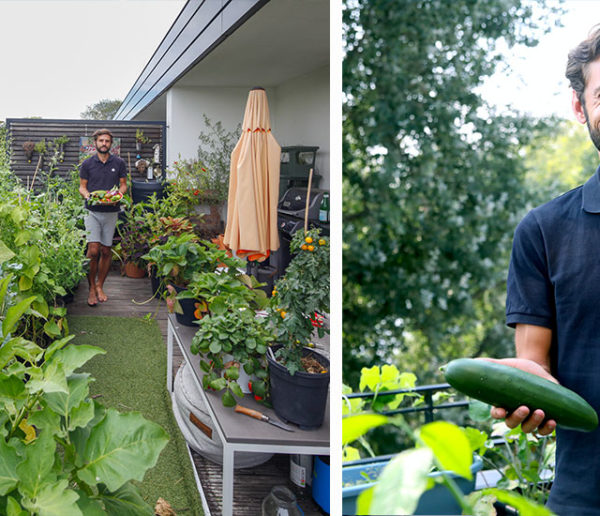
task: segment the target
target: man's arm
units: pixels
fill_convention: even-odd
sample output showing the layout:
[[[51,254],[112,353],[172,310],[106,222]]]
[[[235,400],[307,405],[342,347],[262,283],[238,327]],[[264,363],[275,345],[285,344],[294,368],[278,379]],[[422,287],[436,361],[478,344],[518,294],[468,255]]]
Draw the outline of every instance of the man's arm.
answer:
[[[89,180],[80,178],[80,181],[79,192],[82,196],[84,199],[88,199],[90,195],[90,193],[87,188],[88,181]]]
[[[125,177],[121,177],[120,180],[119,191],[124,195],[127,191],[127,180]]]
[[[528,324],[516,324],[515,341],[517,358],[498,359],[497,362],[535,374],[554,382],[559,383],[550,373],[550,350],[552,338],[552,329]],[[520,424],[524,432],[532,432],[537,429],[538,433],[542,435],[549,435],[555,428],[557,423],[553,420],[544,421],[545,415],[542,410],[531,407],[532,411],[527,406],[521,406],[510,414],[503,408],[493,407],[490,414],[495,418],[504,419],[508,427],[515,428]]]

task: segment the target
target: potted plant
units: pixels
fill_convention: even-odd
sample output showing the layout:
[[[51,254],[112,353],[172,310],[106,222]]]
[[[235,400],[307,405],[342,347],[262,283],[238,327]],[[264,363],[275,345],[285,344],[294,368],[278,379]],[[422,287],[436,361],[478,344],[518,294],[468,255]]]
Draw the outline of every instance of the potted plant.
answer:
[[[26,157],[28,161],[28,163],[31,163],[32,159],[33,153],[35,150],[35,143],[32,141],[27,141],[23,143],[22,147],[24,151]]]
[[[65,134],[54,139],[53,142],[58,161],[62,163],[64,160],[64,147],[66,143],[68,143],[69,139]]]
[[[40,141],[35,144],[34,149],[39,155],[38,163],[38,167],[42,166],[44,161],[44,157],[47,151],[47,148],[45,138],[42,138]]]
[[[146,254],[142,258],[156,268],[156,273],[167,285],[169,292],[167,300],[171,308],[175,311],[178,322],[183,325],[194,326],[194,317],[195,305],[199,300],[191,298],[185,293],[194,275],[203,271],[211,272],[216,270],[220,265],[230,260],[224,251],[219,250],[216,245],[205,241],[199,241],[194,234],[185,233],[169,237],[164,244],[156,245]]]
[[[320,229],[312,229],[305,232],[297,231],[290,244],[290,251],[296,254],[289,265],[284,276],[277,281],[272,295],[269,316],[274,328],[277,342],[268,356],[271,390],[271,399],[275,412],[283,419],[308,428],[318,427],[322,424],[326,407],[329,382],[329,362],[327,358],[311,349],[311,340],[316,331],[320,338],[328,332],[323,316],[329,312],[329,295],[330,291],[329,272],[329,239],[320,235]]]
[[[205,373],[202,379],[203,389],[223,390],[222,399],[224,406],[236,406],[235,396],[243,397],[244,392],[253,392],[257,399],[264,399],[267,389],[267,370],[265,356],[268,346],[274,337],[267,321],[264,317],[257,317],[255,311],[249,307],[233,310],[229,308],[219,313],[199,314],[199,328],[192,342],[191,351],[202,355],[200,366]]]
[[[136,151],[139,152],[142,150],[142,145],[147,143],[151,143],[151,140],[147,137],[144,134],[143,130],[139,129],[136,129]]]
[[[147,219],[142,209],[137,205],[131,205],[127,215],[126,220],[118,225],[118,232],[120,236],[120,252],[123,263],[123,270],[126,276],[133,278],[141,278],[145,276],[145,269],[146,263],[143,257],[150,249],[150,239],[152,235],[151,228]]]
[[[186,292],[181,294],[181,298],[192,298],[197,300],[195,318],[199,328],[193,339],[191,351],[203,355],[199,365],[206,373],[203,378],[204,389],[224,390],[222,399],[225,406],[235,406],[235,395],[242,396],[244,392],[253,392],[258,399],[264,399],[268,390],[267,367],[265,356],[269,345],[274,339],[273,330],[263,313],[256,314],[270,302],[255,277],[246,275],[241,267],[244,261],[227,256],[225,252],[219,250],[225,257],[216,270],[203,272],[194,274]]]
[[[163,244],[167,241],[169,237],[180,235],[185,233],[194,234],[194,224],[185,217],[161,216],[160,210],[149,210],[146,213],[150,227],[151,234],[149,240],[151,247],[157,245]],[[161,284],[161,277],[157,274],[157,270],[156,266],[148,263],[147,268],[151,281],[152,296],[161,295],[165,286]]]

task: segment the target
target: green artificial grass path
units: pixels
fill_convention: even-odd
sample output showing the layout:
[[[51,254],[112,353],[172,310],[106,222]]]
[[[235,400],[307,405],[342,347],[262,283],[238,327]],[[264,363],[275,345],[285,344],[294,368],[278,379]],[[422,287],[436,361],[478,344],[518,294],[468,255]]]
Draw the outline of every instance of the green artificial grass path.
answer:
[[[160,424],[170,436],[170,441],[162,452],[155,467],[147,471],[142,483],[137,483],[145,500],[154,508],[159,496],[167,500],[178,515],[203,515],[202,508],[186,446],[172,412],[171,399],[166,386],[166,347],[156,321],[131,318],[92,316],[68,316],[70,333],[74,335],[73,343],[99,346],[108,352],[104,355],[97,355],[81,368],[97,380],[90,385],[90,395],[101,395],[95,399],[106,406],[115,408],[121,412],[138,411],[146,418]]]

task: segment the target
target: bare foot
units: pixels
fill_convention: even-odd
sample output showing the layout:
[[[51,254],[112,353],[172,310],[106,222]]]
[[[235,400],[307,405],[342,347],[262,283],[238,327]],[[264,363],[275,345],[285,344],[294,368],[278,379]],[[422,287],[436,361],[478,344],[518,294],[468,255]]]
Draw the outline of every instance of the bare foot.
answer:
[[[98,286],[96,287],[96,291],[98,298],[98,299],[100,302],[104,302],[108,300],[108,298],[106,294],[104,292],[102,288],[103,287]]]
[[[96,295],[95,289],[91,288],[88,297],[88,305],[91,306],[96,306],[98,302],[98,299]]]

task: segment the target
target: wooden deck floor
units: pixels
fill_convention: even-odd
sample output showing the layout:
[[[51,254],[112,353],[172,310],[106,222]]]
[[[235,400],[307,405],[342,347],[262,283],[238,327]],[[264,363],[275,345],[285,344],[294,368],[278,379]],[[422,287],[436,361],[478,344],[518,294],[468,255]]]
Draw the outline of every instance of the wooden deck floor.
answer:
[[[157,320],[163,337],[166,353],[167,313],[165,303],[155,299],[145,304],[139,304],[149,299],[151,295],[150,281],[148,278],[136,279],[121,276],[117,268],[112,269],[106,281],[104,289],[110,300],[91,308],[87,304],[88,293],[87,280],[82,280],[73,301],[67,305],[68,315],[95,315],[125,317],[144,317],[150,314]],[[255,516],[260,513],[261,502],[273,485],[287,485],[297,496],[299,504],[306,516],[325,515],[309,494],[302,493],[289,479],[289,455],[277,454],[260,466],[236,470],[234,477],[234,500],[233,515],[238,516]],[[211,462],[192,451],[192,456],[203,487],[211,515],[219,515],[222,496],[221,479],[222,475],[221,466]],[[184,360],[177,346],[174,346],[173,377]],[[329,340],[326,338],[316,344],[318,348],[329,355]],[[186,456],[181,460],[189,460]]]

